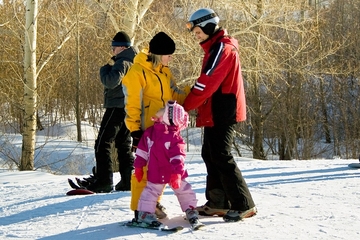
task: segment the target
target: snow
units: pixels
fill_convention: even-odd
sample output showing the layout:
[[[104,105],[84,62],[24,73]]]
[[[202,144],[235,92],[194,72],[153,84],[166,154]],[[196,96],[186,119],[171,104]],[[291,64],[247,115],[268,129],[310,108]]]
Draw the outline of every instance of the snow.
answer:
[[[90,159],[83,175],[58,174],[61,167],[56,168],[56,175],[48,172],[39,166],[36,171],[18,171],[6,169],[0,171],[0,239],[41,239],[45,240],[72,239],[215,239],[360,239],[360,189],[359,185],[360,169],[350,169],[347,164],[359,161],[354,159],[350,160],[336,159],[278,161],[274,160],[261,161],[246,157],[236,157],[236,161],[246,180],[257,207],[259,213],[254,217],[235,223],[225,223],[220,217],[200,217],[206,227],[197,231],[191,231],[188,224],[184,219],[176,198],[170,188],[166,188],[161,202],[167,208],[169,219],[162,221],[169,226],[183,225],[185,227],[182,231],[170,234],[165,232],[126,227],[121,224],[132,219],[134,213],[129,209],[130,192],[116,192],[105,194],[74,196],[67,196],[66,192],[70,190],[66,178],[87,177],[93,164],[93,144],[94,136],[93,132],[91,137],[86,137],[88,144],[79,144],[67,135],[55,138],[45,144],[40,136],[38,140],[43,144],[42,150],[36,154],[41,160],[41,155],[56,163],[58,158],[77,161],[79,158]],[[199,205],[206,203],[204,193],[206,177],[206,170],[197,147],[191,147],[187,155],[188,180],[196,192]],[[7,143],[14,152],[21,146],[20,138],[13,137]],[[114,173],[114,183],[119,182],[119,173]]]

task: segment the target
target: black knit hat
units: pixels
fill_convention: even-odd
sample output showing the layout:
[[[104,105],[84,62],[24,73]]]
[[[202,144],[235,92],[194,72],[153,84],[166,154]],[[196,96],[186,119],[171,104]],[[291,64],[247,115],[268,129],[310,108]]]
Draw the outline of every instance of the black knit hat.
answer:
[[[131,41],[130,38],[125,32],[121,31],[117,33],[114,37],[112,41],[112,46],[124,46],[129,47],[131,45]]]
[[[159,32],[152,38],[149,44],[149,52],[150,52],[157,55],[170,55],[174,53],[175,49],[175,43],[167,34],[163,32]]]

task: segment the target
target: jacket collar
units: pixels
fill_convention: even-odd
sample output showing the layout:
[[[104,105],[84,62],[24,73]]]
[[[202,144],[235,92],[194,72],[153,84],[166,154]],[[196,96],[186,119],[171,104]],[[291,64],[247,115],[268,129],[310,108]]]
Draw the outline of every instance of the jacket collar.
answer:
[[[136,52],[134,48],[132,47],[130,47],[122,51],[118,54],[115,57],[115,59],[123,58],[127,58],[133,60],[136,54]]]
[[[136,55],[134,59],[134,63],[140,64],[140,65],[149,70],[156,73],[161,73],[165,67],[166,69],[167,67],[160,64],[154,69],[152,67],[152,63],[148,61],[147,62],[148,54],[148,48],[144,48]]]
[[[200,42],[201,47],[202,47],[205,52],[209,52],[210,50],[210,49],[214,43],[219,42],[219,38],[220,39],[228,34],[227,33],[226,29],[219,28],[213,35],[212,34],[209,38],[202,42]]]

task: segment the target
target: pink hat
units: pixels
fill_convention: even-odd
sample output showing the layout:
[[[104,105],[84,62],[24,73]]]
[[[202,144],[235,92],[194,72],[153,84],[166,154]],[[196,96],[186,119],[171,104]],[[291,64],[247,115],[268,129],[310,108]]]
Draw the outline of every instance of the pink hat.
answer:
[[[176,101],[168,101],[165,107],[165,110],[163,116],[163,121],[165,124],[170,125],[178,126],[180,130],[184,129],[188,126],[189,122],[189,116],[188,114],[181,105],[177,104]]]

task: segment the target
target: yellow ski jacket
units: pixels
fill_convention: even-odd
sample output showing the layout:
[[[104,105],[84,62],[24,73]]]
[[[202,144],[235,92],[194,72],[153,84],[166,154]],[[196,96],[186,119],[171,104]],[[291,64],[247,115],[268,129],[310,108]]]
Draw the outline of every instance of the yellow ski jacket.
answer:
[[[152,63],[147,61],[148,49],[144,49],[136,55],[134,59],[134,63],[123,78],[122,83],[123,90],[125,97],[125,110],[126,112],[125,123],[128,129],[132,132],[139,130],[145,131],[148,127],[153,125],[154,123],[151,119],[156,113],[160,109],[164,107],[166,102],[170,100],[175,100],[182,105],[186,97],[190,91],[190,87],[186,86],[184,90],[179,89],[172,77],[172,74],[169,68],[160,64],[157,68],[153,70]]]

